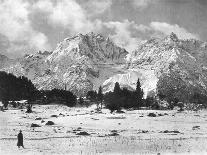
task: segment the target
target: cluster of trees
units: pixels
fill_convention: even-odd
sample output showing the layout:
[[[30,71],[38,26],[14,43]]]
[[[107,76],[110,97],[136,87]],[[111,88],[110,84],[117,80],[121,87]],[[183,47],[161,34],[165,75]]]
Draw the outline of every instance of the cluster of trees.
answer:
[[[88,92],[86,96],[86,98],[90,100],[91,102],[95,102],[97,104],[97,108],[99,108],[99,104],[101,109],[102,109],[104,96],[103,92],[103,88],[100,86],[98,92],[98,94],[95,90],[94,92],[93,90]]]
[[[71,92],[66,90],[52,89],[54,90],[37,90],[34,85],[30,80],[23,76],[17,77],[12,74],[4,72],[0,72],[0,101],[3,101],[4,103],[8,103],[7,101],[29,100],[28,101],[29,104],[36,103],[42,104],[57,103],[64,104],[71,107],[76,105],[78,103],[83,106],[86,103],[82,97],[79,98],[77,102],[77,96]],[[115,83],[114,91],[103,94],[103,90],[100,85],[98,92],[94,91],[89,91],[86,96],[87,99],[97,104],[97,108],[102,108],[103,104],[109,109],[113,112],[115,110],[121,110],[121,108],[131,108],[138,109],[143,106],[148,107],[155,109],[159,109],[159,105],[158,100],[152,97],[148,97],[145,99],[143,99],[143,92],[139,79],[138,79],[135,91],[131,91],[126,88],[121,89],[118,82]],[[199,104],[206,105],[207,99],[207,95],[200,93],[199,89],[193,88],[189,89],[183,82],[182,80],[178,79],[174,83],[174,79],[165,76],[160,79],[157,86],[159,99],[167,101],[169,104],[169,108],[173,108],[175,106],[180,106],[178,105],[180,102],[189,103],[194,103]],[[185,94],[182,92],[188,92]]]
[[[38,94],[38,90],[36,89],[34,85],[30,80],[23,76],[17,77],[12,74],[4,72],[0,72],[0,100],[5,101],[11,101],[22,100],[26,100],[31,101],[35,99],[37,94]]]
[[[39,91],[29,79],[23,76],[17,77],[12,74],[4,72],[0,72],[0,100],[4,102],[4,103],[8,103],[8,101],[10,101],[27,100],[29,104],[35,103],[39,103],[36,101],[40,101],[39,104],[58,103],[64,104],[68,106],[75,106],[77,101],[77,97],[72,93],[69,91],[56,89],[43,91]],[[31,109],[32,105],[29,105],[30,110]]]
[[[76,95],[75,95],[71,92],[66,90],[54,89],[52,90],[42,90],[40,93],[39,100],[41,97],[41,102],[45,104],[53,103],[57,103],[64,104],[70,107],[72,107],[76,105],[77,99]]]
[[[142,89],[141,88],[140,82],[139,79],[138,79],[135,91],[131,91],[126,88],[121,89],[119,84],[117,81],[115,84],[114,90],[113,92],[109,92],[104,95],[104,102],[107,108],[111,110],[111,112],[115,111],[116,110],[118,111],[122,109],[120,108],[130,108],[139,109],[144,104],[143,99],[143,94],[144,94]]]
[[[37,90],[32,82],[27,78],[23,76],[17,77],[12,74],[4,72],[0,72],[0,100],[5,101],[7,101],[28,100],[29,104],[36,103],[42,104],[57,103],[64,104],[71,107],[76,105],[77,101],[77,97],[72,93],[70,91],[64,90],[55,89],[51,90],[40,90],[42,91]],[[130,91],[125,88],[121,89],[119,84],[118,81],[115,85],[114,90],[113,92],[106,93],[104,96],[102,88],[100,85],[98,92],[94,91],[89,91],[85,97],[91,101],[96,103],[98,107],[102,108],[103,104],[112,111],[116,110],[120,110],[122,108],[138,108],[143,105],[143,92],[141,88],[140,82],[138,79],[137,84],[137,86],[135,91]],[[85,102],[81,96],[78,101],[79,104],[83,104]],[[32,107],[31,105],[30,108]]]
[[[100,85],[98,92],[94,91],[89,91],[86,96],[86,98],[90,100],[91,102],[95,102],[97,104],[97,108],[100,104],[101,105],[100,107],[101,109],[104,103],[106,107],[107,108],[111,110],[111,112],[112,112],[116,110],[118,111],[122,109],[120,108],[127,108],[125,109],[132,108],[139,109],[140,107],[144,105],[143,94],[144,94],[142,88],[141,90],[141,85],[139,80],[138,78],[136,89],[135,91],[131,91],[126,88],[121,89],[119,83],[117,82],[116,81],[115,86],[113,92],[109,92],[103,95],[102,88]]]

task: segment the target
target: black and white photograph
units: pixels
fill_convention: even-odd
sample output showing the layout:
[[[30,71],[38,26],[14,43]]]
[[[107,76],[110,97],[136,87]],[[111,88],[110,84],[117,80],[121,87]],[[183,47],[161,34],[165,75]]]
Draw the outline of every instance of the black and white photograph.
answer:
[[[0,0],[0,155],[7,155],[207,155],[207,0]]]

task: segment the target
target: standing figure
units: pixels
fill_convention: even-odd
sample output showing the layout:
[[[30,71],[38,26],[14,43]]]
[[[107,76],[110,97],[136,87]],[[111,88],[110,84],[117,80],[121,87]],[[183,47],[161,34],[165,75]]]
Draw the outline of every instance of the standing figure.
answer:
[[[17,146],[20,148],[21,145],[24,149],[23,140],[23,135],[21,129],[17,137],[18,139]]]

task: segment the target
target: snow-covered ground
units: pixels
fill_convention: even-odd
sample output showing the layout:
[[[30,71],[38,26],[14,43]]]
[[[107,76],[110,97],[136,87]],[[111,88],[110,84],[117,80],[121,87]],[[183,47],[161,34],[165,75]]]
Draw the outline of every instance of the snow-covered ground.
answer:
[[[11,154],[92,154],[173,154],[177,153],[182,154],[207,154],[207,111],[205,110],[197,112],[187,111],[182,112],[172,111],[161,111],[143,110],[125,111],[125,113],[117,114],[119,113],[112,114],[106,109],[101,110],[104,113],[95,113],[95,106],[87,108],[71,108],[59,105],[35,105],[33,108],[33,113],[29,114],[25,113],[25,109],[21,110],[8,110],[4,112],[0,112],[0,155]],[[17,143],[17,135],[20,129],[23,131],[25,149],[18,149],[16,145]],[[150,117],[147,115],[151,112],[156,113],[158,117]],[[46,125],[47,121],[52,121],[56,124],[50,126]],[[31,127],[32,122],[41,126],[39,127]],[[86,132],[90,135],[77,135],[81,132]],[[55,117],[51,115],[53,115],[58,115]]]

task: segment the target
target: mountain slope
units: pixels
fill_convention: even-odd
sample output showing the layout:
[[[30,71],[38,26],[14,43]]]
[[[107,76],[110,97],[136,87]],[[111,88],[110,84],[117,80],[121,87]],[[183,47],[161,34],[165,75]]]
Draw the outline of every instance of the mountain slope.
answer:
[[[135,88],[135,79],[139,77],[146,96],[147,94],[149,95],[152,93],[165,93],[169,88],[171,92],[172,91],[180,93],[179,96],[190,93],[192,94],[196,91],[205,95],[207,88],[207,43],[192,39],[188,40],[179,40],[173,32],[172,34],[162,39],[153,38],[147,41],[143,44],[136,50],[129,55],[129,61],[127,62],[128,72],[127,74],[122,74],[116,75],[109,80],[105,84],[109,83],[114,81],[118,81],[121,83],[125,83],[124,78],[131,77],[134,82],[128,83]],[[177,88],[171,88],[175,86]]]
[[[46,51],[44,52],[39,51],[39,52],[35,54],[25,55],[24,57],[16,59],[13,63],[6,67],[0,70],[2,70],[11,73],[12,73],[17,76],[25,76],[32,80],[33,82],[37,77],[41,76],[45,76],[47,71],[48,66],[46,62],[45,64],[45,58],[51,53]]]
[[[46,77],[35,80],[36,83],[42,83],[40,89],[51,89],[55,87],[63,88],[67,87],[67,89],[72,91],[78,95],[85,95],[89,90],[96,89],[109,77],[113,75],[123,69],[117,64],[125,62],[125,58],[127,54],[125,50],[115,45],[109,38],[105,39],[104,37],[99,34],[90,33],[85,35],[79,34],[76,36],[70,38],[66,38],[63,42],[61,42],[51,55],[48,56],[45,61],[50,64],[49,68],[51,72],[51,75]]]
[[[75,36],[66,39],[58,44],[57,48],[51,53],[47,52],[41,53],[41,52],[31,55],[26,55],[24,58],[18,59],[16,63],[10,67],[4,68],[5,71],[13,73],[18,76],[24,75],[31,79],[35,85],[39,89],[51,89],[56,88],[69,90],[73,92],[77,95],[85,95],[89,90],[96,89],[109,77],[118,73],[123,72],[122,65],[119,64],[125,63],[125,58],[127,54],[128,54],[126,50],[119,47],[114,44],[109,38],[105,38],[99,34],[89,33],[85,35],[79,34]]]

